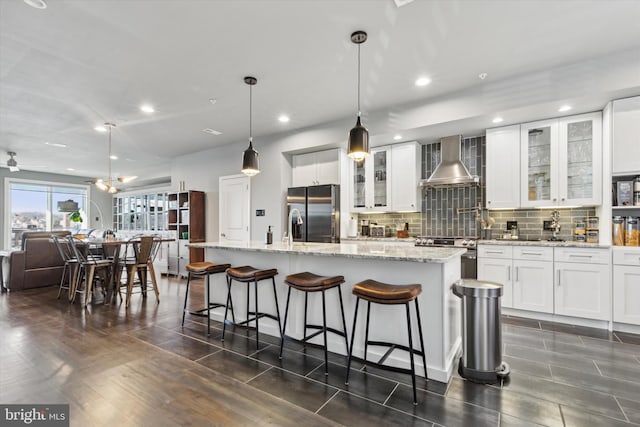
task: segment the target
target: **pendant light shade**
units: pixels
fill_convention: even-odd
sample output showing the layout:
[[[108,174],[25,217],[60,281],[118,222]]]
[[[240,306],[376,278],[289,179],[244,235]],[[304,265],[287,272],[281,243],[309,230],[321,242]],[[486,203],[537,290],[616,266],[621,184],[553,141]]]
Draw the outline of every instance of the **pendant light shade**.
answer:
[[[260,173],[259,166],[259,156],[257,151],[253,148],[252,141],[252,86],[258,83],[256,77],[245,77],[244,80],[247,85],[249,85],[250,91],[250,101],[249,140],[249,146],[243,153],[242,173],[248,176],[254,176]]]
[[[357,31],[351,34],[351,41],[358,45],[358,113],[355,127],[350,130],[348,137],[348,148],[347,155],[357,161],[361,161],[369,155],[369,134],[367,129],[361,124],[360,95],[360,45],[367,40],[367,33],[363,31]]]

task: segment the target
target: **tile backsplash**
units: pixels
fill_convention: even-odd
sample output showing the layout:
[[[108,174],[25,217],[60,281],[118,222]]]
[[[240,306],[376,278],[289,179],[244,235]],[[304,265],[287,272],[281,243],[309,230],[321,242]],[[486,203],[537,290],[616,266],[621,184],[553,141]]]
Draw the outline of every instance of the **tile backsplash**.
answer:
[[[551,220],[552,209],[519,209],[517,210],[498,210],[490,211],[489,214],[496,222],[492,229],[492,238],[497,238],[501,237],[502,232],[506,230],[506,221],[517,221],[519,234],[520,239],[549,239],[552,235],[552,231],[543,231],[543,220]],[[596,215],[594,207],[586,208],[557,209],[560,214],[560,223],[561,229],[558,235],[562,240],[573,240],[573,228],[576,221],[582,220],[586,217],[592,217]]]

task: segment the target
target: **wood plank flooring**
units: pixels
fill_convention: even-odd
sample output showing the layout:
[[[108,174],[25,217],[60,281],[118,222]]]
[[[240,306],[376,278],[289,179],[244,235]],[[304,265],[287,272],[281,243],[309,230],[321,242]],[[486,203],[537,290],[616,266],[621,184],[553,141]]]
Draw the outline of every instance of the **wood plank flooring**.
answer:
[[[419,380],[418,406],[412,405],[410,376],[372,368],[363,373],[361,364],[354,363],[349,386],[345,386],[346,357],[330,354],[329,377],[325,376],[322,349],[287,341],[283,360],[278,359],[278,339],[262,335],[260,351],[255,351],[254,330],[231,327],[231,334],[221,343],[221,323],[214,322],[211,336],[207,337],[203,319],[189,316],[184,328],[180,327],[185,281],[164,276],[160,282],[161,303],[134,294],[129,310],[120,304],[108,306],[97,304],[85,308],[56,299],[57,287],[0,294],[0,403],[69,403],[71,426],[246,426],[385,425],[395,426],[640,426],[640,336],[510,317],[503,318],[504,360],[511,364],[512,375],[501,384],[488,386],[474,384],[456,376],[448,384]],[[203,299],[202,281],[195,281],[189,299],[195,309]]]

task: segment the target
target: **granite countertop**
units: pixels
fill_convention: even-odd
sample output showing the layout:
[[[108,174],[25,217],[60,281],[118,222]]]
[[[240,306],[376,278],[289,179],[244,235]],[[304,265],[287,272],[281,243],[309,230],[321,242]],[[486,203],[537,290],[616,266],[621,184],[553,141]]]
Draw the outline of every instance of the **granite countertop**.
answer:
[[[334,244],[330,243],[295,243],[291,246],[278,242],[268,245],[262,242],[253,241],[248,243],[206,242],[189,244],[188,247],[203,248],[214,248],[243,251],[282,253],[321,256],[332,256],[350,258],[361,258],[429,263],[443,263],[456,258],[467,251],[463,248],[430,248],[409,246],[403,243],[391,242],[387,243],[374,241],[368,242],[358,242]]]
[[[524,240],[492,239],[490,240],[478,240],[477,245],[485,244],[488,245],[500,245],[523,246],[537,246],[560,247],[569,247],[592,248],[610,248],[610,245],[572,241],[562,241],[540,240]]]
[[[398,242],[415,244],[415,237],[402,238],[392,237],[377,237],[361,236],[356,237],[348,237],[339,239],[343,242],[363,242],[374,241],[379,242],[377,241],[384,242]]]

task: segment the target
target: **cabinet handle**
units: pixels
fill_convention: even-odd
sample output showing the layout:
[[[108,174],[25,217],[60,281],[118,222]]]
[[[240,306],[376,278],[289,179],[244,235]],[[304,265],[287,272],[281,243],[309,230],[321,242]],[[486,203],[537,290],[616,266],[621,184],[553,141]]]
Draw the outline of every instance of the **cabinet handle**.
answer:
[[[490,250],[486,250],[488,251],[484,251],[488,254],[503,254],[504,252],[505,251]]]
[[[516,267],[515,270],[515,281],[518,282],[519,280],[519,267]]]
[[[491,204],[491,201],[487,201],[487,204]]]
[[[565,201],[565,198],[561,198],[561,201]]]
[[[556,271],[558,272],[557,277],[557,286],[560,287],[561,285],[561,270]]]
[[[584,258],[592,258],[592,255],[587,255],[573,254],[569,254],[569,257]]]
[[[557,202],[557,198],[553,198],[554,203],[556,200]]]
[[[221,233],[221,237],[226,237],[226,234],[225,233]]]
[[[542,254],[543,253],[531,252],[522,252],[523,255],[532,255],[541,256]]]
[[[508,266],[508,279],[506,280],[511,281],[511,266]]]

